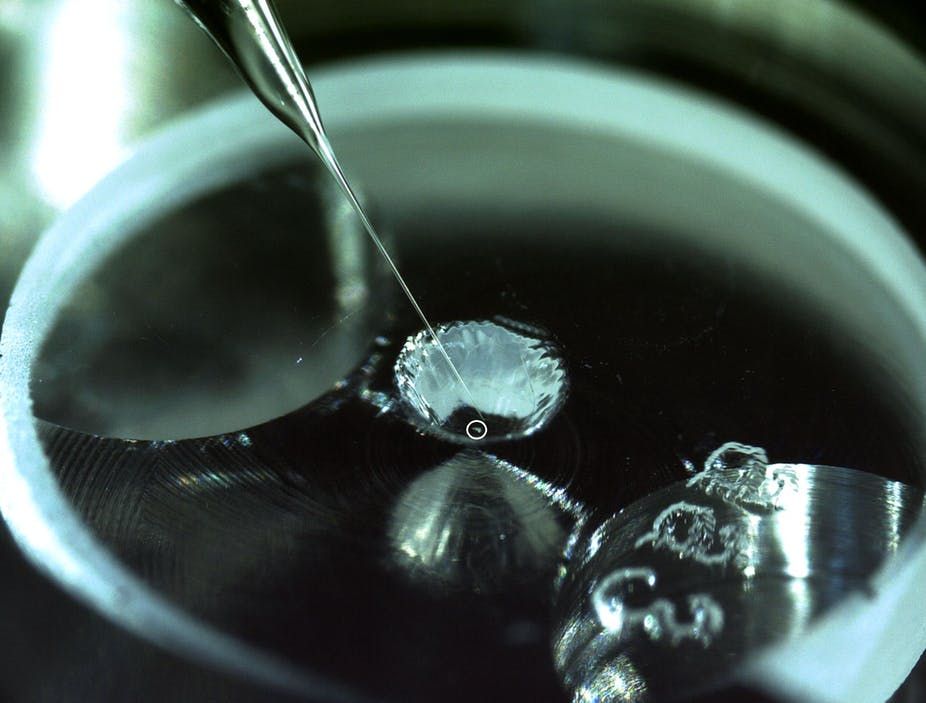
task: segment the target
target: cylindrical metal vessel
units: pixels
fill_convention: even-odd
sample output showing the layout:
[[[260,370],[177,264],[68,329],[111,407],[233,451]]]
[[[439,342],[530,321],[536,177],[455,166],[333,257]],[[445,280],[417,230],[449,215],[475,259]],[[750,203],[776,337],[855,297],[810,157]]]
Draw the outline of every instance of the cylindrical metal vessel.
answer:
[[[518,320],[544,308],[510,250],[528,246],[509,211],[561,212],[647,228],[649,247],[696,241],[730,290],[786,291],[807,308],[806,325],[835,330],[834,364],[844,356],[884,379],[811,406],[795,403],[777,460],[792,462],[802,503],[771,512],[736,505],[722,489],[705,490],[681,471],[733,436],[698,437],[684,427],[696,410],[659,421],[663,388],[600,389],[601,423],[589,409],[597,376],[569,357],[570,398],[546,443],[495,448],[479,461],[374,423],[401,423],[387,396],[395,329],[405,330],[387,279],[313,166],[301,164],[299,146],[244,96],[197,107],[238,87],[220,55],[171,3],[93,1],[0,2],[0,50],[3,54],[0,201],[0,288],[7,297],[40,230],[57,221],[23,275],[2,341],[4,516],[15,538],[44,573],[35,575],[10,538],[3,543],[9,637],[23,639],[0,678],[11,699],[169,698],[470,699],[477,694],[611,700],[665,700],[735,685],[794,700],[877,700],[899,683],[925,644],[916,583],[926,568],[926,525],[920,515],[926,394],[922,372],[926,162],[926,25],[920,11],[902,4],[673,2],[428,4],[363,2],[316,8],[280,1],[280,12],[319,86],[323,115],[358,182],[439,319],[461,317],[455,294],[483,315],[479,290],[509,287],[499,313]],[[699,288],[676,299],[682,334],[626,329],[628,358],[700,352],[721,326],[720,298]],[[325,449],[324,466],[361,462],[375,468],[363,498],[333,469],[323,486],[304,482],[313,450],[358,425],[324,425],[361,396],[370,424],[358,440]],[[655,463],[625,482],[598,480],[609,460],[636,456],[635,436],[689,444],[648,450]],[[598,257],[650,255],[583,224],[562,242]],[[566,263],[546,296],[587,303],[607,271],[572,276]],[[359,598],[342,631],[314,614],[339,590],[376,594],[384,608]],[[728,401],[759,426],[752,399],[729,389],[689,400],[714,420]],[[472,263],[472,282],[438,287],[442,259],[494,261],[496,279]],[[511,587],[527,595],[496,622],[481,609]],[[505,210],[511,230],[447,249]],[[486,215],[434,234],[442,220],[417,209],[426,200],[438,211]],[[855,441],[842,463],[832,445],[841,412]],[[350,588],[318,586],[313,569],[331,562]],[[661,669],[659,647],[690,648],[675,670]],[[41,646],[57,653],[42,669],[24,654]],[[308,207],[314,239],[299,240],[301,207]],[[430,589],[439,594],[427,607],[401,599]],[[816,443],[802,438],[802,425],[830,428]],[[867,402],[873,402],[871,439],[860,439]],[[576,329],[611,309],[606,301],[597,313],[575,313]],[[447,672],[486,671],[485,680],[456,681]],[[80,200],[96,181],[125,159],[123,170]],[[551,328],[571,355],[580,339]],[[290,424],[265,423],[307,404]],[[355,660],[341,655],[351,638],[362,642]],[[494,482],[477,480],[490,466],[507,473]],[[362,57],[372,62],[330,68],[328,62]],[[441,667],[471,649],[472,663]],[[915,673],[899,696],[917,696]],[[60,639],[48,616],[70,624]],[[737,364],[735,343],[718,346]]]

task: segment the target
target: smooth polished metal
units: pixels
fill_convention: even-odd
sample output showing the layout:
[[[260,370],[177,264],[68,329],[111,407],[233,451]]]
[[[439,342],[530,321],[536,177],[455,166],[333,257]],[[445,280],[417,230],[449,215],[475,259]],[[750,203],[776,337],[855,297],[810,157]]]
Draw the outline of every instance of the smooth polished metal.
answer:
[[[467,448],[420,476],[406,488],[392,509],[388,531],[394,562],[409,578],[445,589],[494,593],[529,583],[545,584],[544,578],[551,579],[569,533],[576,521],[584,519],[583,507],[566,496],[565,492],[490,454]]]
[[[635,702],[672,699],[676,695],[705,689],[744,674],[742,667],[763,648],[802,636],[815,621],[853,592],[869,593],[873,587],[871,578],[886,560],[897,553],[902,540],[923,512],[923,491],[869,474],[838,467],[801,464],[765,464],[752,458],[747,462],[727,462],[644,498],[598,525],[584,528],[563,571],[557,606],[559,625],[552,644],[556,666],[575,700]],[[747,455],[732,451],[741,460]]]
[[[140,217],[149,219],[198,195],[189,189],[221,187],[242,177],[270,153],[292,149],[293,137],[272,120],[258,120],[263,111],[249,95],[244,100],[219,107],[154,142],[65,217],[41,244],[23,277],[4,330],[0,377],[3,418],[0,430],[0,494],[5,518],[29,556],[68,589],[117,622],[189,659],[205,660],[235,673],[246,673],[262,683],[276,682],[279,671],[267,666],[268,662],[245,652],[216,647],[210,637],[222,634],[222,621],[211,626],[169,606],[175,602],[141,583],[132,569],[114,559],[75,512],[76,502],[61,490],[38,437],[29,398],[35,360],[59,310],[113,249],[136,234]],[[611,76],[589,76],[575,67],[537,66],[532,71],[519,56],[504,62],[483,59],[467,70],[451,60],[428,59],[422,66],[406,64],[363,67],[330,75],[318,83],[319,91],[361,92],[372,71],[400,85],[427,77],[438,95],[419,95],[402,108],[416,120],[427,114],[426,96],[439,106],[446,105],[445,87],[454,84],[460,112],[480,105],[483,113],[500,98],[492,93],[512,73],[555,81],[559,92],[588,90],[586,100],[575,100],[561,109],[596,103],[587,96],[598,95],[613,85]],[[705,640],[716,641],[731,623],[725,610],[718,618],[715,603],[724,609],[719,599],[699,588],[677,603],[659,604],[649,621],[640,603],[628,603],[626,630],[636,636],[661,629],[663,641],[702,647]],[[695,507],[694,512],[668,513],[656,519],[671,502],[653,513],[630,545],[642,540],[640,550],[656,544],[660,554],[677,542],[690,554],[703,542],[690,543],[679,533],[666,530],[681,520],[696,521],[704,542],[713,534],[710,520],[698,515],[700,502],[688,497],[681,499]],[[825,170],[814,179],[816,201],[826,191],[828,201],[840,203],[840,209],[821,212],[820,218],[841,216],[846,202],[864,210],[866,201],[841,181],[828,180]],[[895,278],[884,283],[922,330],[926,330],[926,314],[916,316],[926,298],[909,293],[926,280],[916,270],[906,284]],[[217,469],[211,472],[178,471],[177,481],[184,486],[242,485],[247,490],[264,475],[245,474],[239,484]],[[774,139],[755,130],[750,133],[755,155],[765,164],[784,157],[793,147],[779,136]],[[519,113],[552,117],[542,96],[526,88],[522,94],[504,93],[505,101],[516,100]],[[631,586],[647,597],[651,580],[655,589],[665,584],[659,572],[650,564],[628,564],[628,568],[654,570],[631,572]],[[238,527],[241,521],[228,521],[228,512],[201,512],[191,500],[189,514],[197,525],[218,523],[217,537],[226,538],[225,526]],[[606,114],[623,133],[660,128],[642,113]],[[786,173],[788,186],[795,187],[814,164],[799,160],[802,167],[789,174],[784,161],[779,168],[760,173],[780,190]],[[740,541],[734,533],[730,550],[711,541],[701,552],[705,561],[736,563]],[[731,153],[717,140],[693,142],[689,133],[688,148],[699,147],[704,161],[711,164]],[[866,227],[864,243],[873,246],[877,233],[886,239],[900,236],[873,210],[865,222],[882,222],[880,230]],[[613,591],[603,590],[594,611],[604,613],[613,628],[617,612]],[[724,501],[723,495],[736,496],[743,487],[735,483],[697,489],[711,500]],[[428,501],[446,527],[456,525],[448,501]],[[732,118],[719,111],[712,112],[711,126],[720,122],[731,128],[719,131],[722,138],[734,133]],[[408,485],[409,495],[441,496],[424,481]],[[99,473],[106,498],[112,499],[114,486],[105,471],[115,467],[108,462]],[[921,572],[893,559],[889,565],[908,578]],[[209,142],[208,134],[235,132],[237,142]],[[163,561],[166,576],[177,573],[174,552],[167,552]],[[333,124],[355,118],[341,99],[342,112],[333,111]],[[774,503],[778,483],[772,480],[758,495]],[[637,105],[657,97],[638,84]],[[619,657],[598,673],[605,678],[622,666]],[[643,671],[625,678],[638,688],[647,681]],[[507,515],[504,500],[489,503],[496,514]],[[375,114],[377,96],[367,96],[373,105],[360,114]],[[163,522],[169,527],[183,527],[186,523],[171,518]],[[202,583],[180,578],[180,590]],[[145,538],[145,531],[128,529],[131,538]],[[472,81],[473,76],[493,75],[496,81]],[[575,116],[566,112],[558,117],[570,126]],[[192,564],[183,565],[198,573],[203,562]],[[179,529],[178,538],[182,543],[190,530]],[[833,225],[830,229],[846,235],[846,227]],[[651,138],[667,138],[658,132],[645,131]],[[674,102],[673,112],[684,109],[684,102]],[[825,645],[815,651],[823,658],[828,650]],[[890,671],[895,685],[903,676]],[[916,613],[908,610],[908,620],[916,622]],[[96,515],[109,519],[108,511],[96,511]],[[609,585],[621,587],[619,575]],[[635,79],[627,75],[623,83],[631,85]],[[124,471],[115,471],[120,480],[127,478]],[[302,590],[294,601],[304,603]],[[520,81],[528,87],[540,81]],[[216,451],[228,449],[218,441]],[[378,606],[381,594],[372,592]],[[587,161],[573,167],[589,168]],[[446,565],[429,558],[428,564]],[[916,548],[923,542],[909,539]],[[448,571],[455,580],[460,572]],[[915,656],[912,645],[905,653]],[[880,592],[872,603],[881,603]],[[240,647],[248,642],[234,639]]]

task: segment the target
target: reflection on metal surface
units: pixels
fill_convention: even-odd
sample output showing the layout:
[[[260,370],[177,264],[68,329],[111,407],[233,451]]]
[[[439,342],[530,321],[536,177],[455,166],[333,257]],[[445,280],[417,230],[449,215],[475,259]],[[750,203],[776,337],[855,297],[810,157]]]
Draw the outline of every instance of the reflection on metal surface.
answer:
[[[863,590],[878,567],[896,551],[901,539],[921,512],[922,491],[869,474],[838,467],[763,463],[758,453],[737,451],[742,465],[710,458],[703,473],[686,482],[675,484],[640,500],[581,536],[556,600],[560,622],[553,639],[553,651],[559,673],[576,700],[608,700],[582,697],[615,662],[629,662],[655,698],[676,690],[720,682],[734,674],[738,665],[761,647],[799,635],[817,617],[855,591]]]
[[[547,424],[560,408],[566,396],[567,376],[560,351],[551,339],[540,330],[508,320],[470,321],[444,324],[436,328],[436,334],[465,384],[461,385],[444,360],[430,333],[422,332],[408,339],[395,364],[395,384],[413,420],[425,430],[453,441],[465,443],[478,438],[465,429],[476,416],[488,426],[479,440],[508,439],[528,436]]]
[[[6,0],[0,4],[0,31],[16,32],[25,30],[25,26],[27,11],[27,4],[31,4],[29,0]]]
[[[336,286],[334,296],[342,316],[340,322],[366,305],[372,292],[369,283],[371,269],[382,262],[378,258],[371,262],[369,244],[360,227],[355,213],[350,203],[326,180],[322,184],[321,189],[325,207],[327,242]],[[315,183],[306,183],[307,186],[315,186]],[[385,294],[380,289],[378,294]]]
[[[552,575],[574,520],[582,511],[577,505],[564,500],[561,491],[491,455],[473,450],[464,450],[434,469],[426,472],[409,485],[398,499],[390,519],[389,538],[397,563],[415,580],[434,585],[480,592],[497,592],[513,585]]]
[[[574,703],[636,703],[645,699],[646,692],[646,682],[636,669],[629,657],[619,656],[612,661],[594,672],[592,676],[576,689],[573,698]]]

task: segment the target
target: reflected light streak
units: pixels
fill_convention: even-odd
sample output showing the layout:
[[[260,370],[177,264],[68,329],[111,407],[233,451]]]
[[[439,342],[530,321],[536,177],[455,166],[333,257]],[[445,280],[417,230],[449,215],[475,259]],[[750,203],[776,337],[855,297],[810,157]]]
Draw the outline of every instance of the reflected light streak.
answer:
[[[787,471],[792,472],[795,480],[795,490],[787,492],[783,505],[784,510],[775,518],[774,528],[778,543],[785,560],[788,575],[795,578],[806,578],[810,576],[810,539],[809,535],[810,525],[810,488],[808,480],[808,467],[804,465],[795,465]]]
[[[43,81],[38,108],[40,112],[32,173],[46,201],[59,208],[68,207],[128,154],[119,131],[129,103],[126,69],[128,58],[123,26],[125,3],[118,0],[65,0],[52,20],[44,43],[46,60],[42,73]]]
[[[759,539],[759,531],[762,520],[760,516],[751,513],[746,516],[747,524],[747,537],[744,541],[744,554],[747,566],[744,567],[743,574],[745,578],[750,579],[756,576],[756,564],[758,564],[761,556],[758,549]]]
[[[889,528],[886,532],[887,548],[890,554],[899,550],[903,528],[902,519],[904,502],[903,491],[903,484],[896,482],[886,482],[884,486],[884,494],[883,503]]]

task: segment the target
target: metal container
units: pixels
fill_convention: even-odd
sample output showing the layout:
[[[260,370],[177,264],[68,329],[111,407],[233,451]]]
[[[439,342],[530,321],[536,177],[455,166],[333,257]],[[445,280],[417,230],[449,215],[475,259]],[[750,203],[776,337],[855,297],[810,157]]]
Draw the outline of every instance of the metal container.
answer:
[[[13,332],[37,338],[5,339],[4,436],[0,454],[8,478],[4,514],[20,545],[46,572],[37,577],[9,539],[3,543],[7,639],[25,642],[0,663],[1,688],[12,700],[138,698],[262,700],[282,695],[321,700],[404,697],[394,685],[354,687],[364,676],[318,674],[223,630],[221,611],[208,622],[189,621],[187,610],[216,585],[205,562],[167,553],[132,551],[144,542],[119,541],[137,529],[164,536],[192,529],[247,542],[249,531],[225,533],[235,510],[180,514],[175,524],[132,523],[121,509],[134,498],[152,445],[79,439],[43,423],[35,436],[23,393],[31,379],[38,410],[63,407],[34,385],[61,365],[35,366],[31,357],[87,359],[91,354],[99,301],[81,294],[69,313],[75,334],[61,329],[44,350],[38,343],[53,321],[45,318],[86,282],[85,273],[119,243],[110,234],[120,227],[127,238],[196,196],[228,186],[248,169],[240,154],[257,163],[286,163],[296,145],[274,128],[258,126],[260,111],[243,97],[185,119],[185,112],[238,87],[222,57],[170,2],[26,2],[0,2],[0,51],[5,55],[0,143],[0,230],[3,234],[0,288],[8,292],[39,232],[123,160],[125,168],[67,214],[36,255],[11,314]],[[918,418],[924,394],[918,348],[904,330],[922,324],[920,262],[926,219],[920,195],[926,185],[926,70],[918,54],[925,42],[922,13],[901,4],[666,2],[494,3],[461,6],[363,2],[316,9],[310,22],[299,3],[280,2],[281,13],[315,76],[329,60],[405,50],[486,47],[532,53],[522,77],[554,54],[671,79],[756,114],[837,164],[874,197],[868,201],[835,189],[827,226],[836,231],[839,203],[862,203],[873,231],[898,226],[913,240],[914,248],[872,233],[881,253],[846,235],[851,265],[836,256],[795,271],[791,282],[846,319],[858,342],[877,328],[873,354],[910,381],[911,424]],[[924,647],[919,586],[926,567],[925,528],[914,490],[838,469],[831,475],[813,467],[794,470],[819,506],[797,542],[820,545],[821,573],[854,574],[835,590],[798,598],[765,570],[795,578],[786,537],[792,513],[757,514],[763,539],[749,584],[781,603],[782,621],[758,619],[750,643],[773,642],[794,623],[801,636],[737,666],[737,682],[770,696],[803,700],[879,700],[901,681]],[[359,315],[353,327],[337,326],[327,351],[314,346],[304,357],[326,373],[297,389],[298,368],[266,387],[236,386],[224,420],[215,410],[225,402],[214,394],[200,414],[218,423],[195,425],[157,409],[129,418],[114,391],[98,417],[52,417],[86,432],[156,441],[217,433],[223,441],[167,447],[181,479],[192,461],[236,463],[252,439],[221,430],[252,425],[314,397],[311,412],[321,416],[365,380],[367,353],[382,320]],[[728,518],[747,519],[717,495],[678,483],[630,505],[623,514],[581,514],[571,547],[586,546],[598,525],[640,524],[631,545],[615,546],[608,527],[599,535],[609,570],[638,568],[634,550],[649,549],[671,569],[675,557],[655,522],[672,503],[704,504]],[[308,303],[297,315],[321,314],[322,325],[349,314],[359,299],[384,295],[375,263],[368,261],[313,175],[291,189],[311,193],[332,237],[316,263],[332,305],[319,312]],[[524,194],[480,192],[477,176],[484,160],[446,175],[430,171],[391,183],[384,140],[358,138],[345,160],[369,190],[391,204],[416,197],[448,198],[466,187],[470,202]],[[509,486],[512,503],[494,502],[439,468],[410,493],[415,513],[439,498],[442,524],[453,528],[456,512],[442,503],[457,490],[486,511],[468,525],[534,524],[521,513],[537,498],[519,479]],[[601,575],[571,562],[554,606],[554,658],[577,613],[586,616]],[[292,487],[250,465],[225,481],[250,511],[249,486],[270,484],[268,521],[304,510]],[[520,175],[543,172],[551,156],[529,156],[546,135],[536,94],[528,111],[537,133],[494,135],[499,168],[515,153],[526,154]],[[396,560],[409,576],[496,590],[487,574],[436,561],[432,549],[426,565]],[[327,73],[334,132],[351,130],[350,90],[365,84],[347,69]],[[184,302],[156,296],[125,300],[121,317],[169,319]],[[760,235],[739,252],[771,272],[781,268],[782,250]],[[580,208],[593,179],[564,167],[562,200]],[[888,540],[866,556],[839,542],[847,527]],[[536,518],[545,535],[559,535],[573,508],[562,505]],[[439,154],[440,135],[419,145],[421,158],[465,159],[466,141]],[[815,165],[808,159],[805,170],[761,172],[762,187],[808,176]],[[163,397],[177,399],[184,384],[201,394],[209,379],[168,378]],[[705,215],[701,228],[735,249],[736,235]],[[96,457],[98,497],[91,497],[81,457]],[[566,64],[559,96],[578,86],[581,64]],[[453,111],[477,113],[481,101],[459,89]],[[149,256],[167,261],[183,234],[150,247]],[[407,95],[380,116],[384,125],[412,111]],[[119,265],[125,280],[156,280],[140,259],[136,269]],[[191,151],[216,129],[235,142],[207,144],[198,160]],[[688,597],[727,566],[706,563]],[[197,249],[204,258],[220,256],[218,229]],[[533,570],[545,572],[550,551],[546,545],[528,555]],[[393,516],[397,544],[409,534],[407,508]],[[268,560],[294,553],[291,543],[262,544]],[[582,153],[589,173],[602,166],[591,138]],[[615,657],[603,660],[571,653],[609,677]],[[441,694],[439,682],[407,689],[423,699]],[[440,113],[440,100],[424,93],[418,109]],[[45,302],[32,298],[42,280],[56,282]],[[790,138],[776,134],[763,155],[786,149]],[[162,183],[148,177],[158,163],[171,164]],[[537,690],[560,696],[553,678],[537,682]],[[41,648],[55,653],[41,667],[29,653]],[[528,627],[508,633],[513,641],[537,637]],[[814,212],[824,193],[807,193],[806,210]],[[224,567],[245,569],[245,548]],[[43,445],[56,464],[52,475],[39,450]],[[366,147],[381,149],[378,160],[363,160]],[[563,100],[548,119],[566,119]],[[678,194],[678,213],[696,210]],[[717,622],[703,607],[705,633]],[[276,339],[267,348],[299,348]],[[416,143],[409,133],[392,148]],[[267,369],[241,375],[250,383]],[[298,247],[290,256],[318,254]],[[744,599],[744,614],[759,601]],[[293,403],[278,401],[289,388]]]

